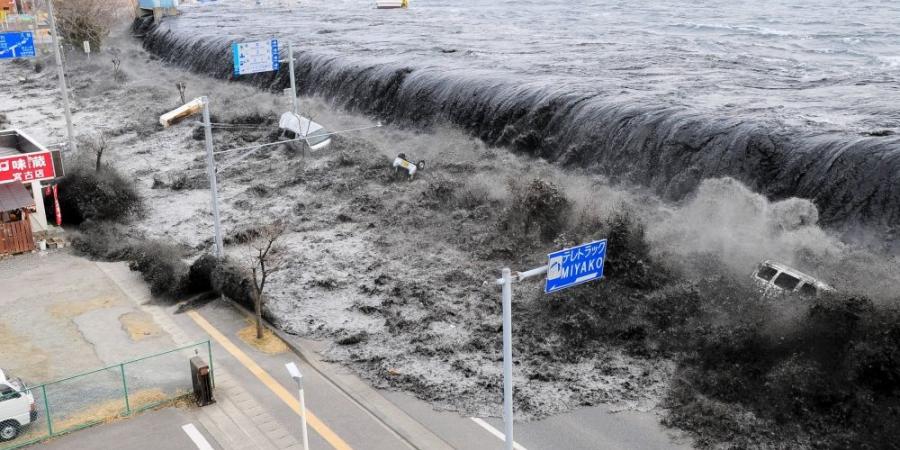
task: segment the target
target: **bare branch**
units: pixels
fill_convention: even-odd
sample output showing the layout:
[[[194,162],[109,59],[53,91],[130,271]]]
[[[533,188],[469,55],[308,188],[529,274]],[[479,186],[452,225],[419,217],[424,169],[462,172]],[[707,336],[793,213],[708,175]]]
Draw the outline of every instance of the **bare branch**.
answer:
[[[280,241],[287,228],[286,223],[278,220],[259,227],[257,238],[250,243],[249,256],[247,261],[251,271],[253,280],[255,311],[257,326],[257,338],[261,340],[263,336],[262,319],[262,308],[265,300],[264,291],[268,280],[270,276],[286,267],[286,256],[280,245]]]

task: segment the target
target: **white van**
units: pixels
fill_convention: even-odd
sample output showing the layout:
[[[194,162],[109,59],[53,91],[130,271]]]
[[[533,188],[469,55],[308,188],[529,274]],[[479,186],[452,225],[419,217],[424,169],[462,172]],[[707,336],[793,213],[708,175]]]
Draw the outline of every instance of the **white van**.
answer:
[[[37,412],[33,394],[27,390],[21,379],[12,377],[0,368],[0,441],[8,441],[17,437],[21,428],[25,427],[35,421],[37,417]]]
[[[331,134],[321,125],[303,116],[290,112],[286,112],[281,115],[279,122],[279,126],[290,139],[304,138],[311,151],[315,151],[327,147],[331,142]]]
[[[783,264],[767,260],[760,264],[753,274],[753,278],[763,291],[765,295],[770,295],[788,293],[798,293],[805,296],[815,297],[824,292],[834,292],[833,288],[811,276]]]

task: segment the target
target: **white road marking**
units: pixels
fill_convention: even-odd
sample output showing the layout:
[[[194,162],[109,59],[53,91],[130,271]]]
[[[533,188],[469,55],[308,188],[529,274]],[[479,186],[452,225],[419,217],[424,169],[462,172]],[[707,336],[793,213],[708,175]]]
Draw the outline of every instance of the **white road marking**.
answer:
[[[505,441],[505,434],[495,428],[483,420],[475,417],[471,417],[470,419],[477,424],[490,433],[495,436],[502,441]],[[518,450],[528,450],[518,443],[513,441],[513,447]]]
[[[195,426],[191,423],[185,425],[183,425],[182,429],[195,444],[198,448],[198,450],[214,450],[212,446],[208,442],[205,438]]]

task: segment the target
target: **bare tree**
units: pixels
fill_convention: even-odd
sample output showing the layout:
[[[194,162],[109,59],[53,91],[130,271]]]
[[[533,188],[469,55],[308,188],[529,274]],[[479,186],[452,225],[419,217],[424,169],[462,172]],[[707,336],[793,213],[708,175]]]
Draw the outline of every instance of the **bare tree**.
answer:
[[[111,29],[118,21],[125,20],[129,14],[133,13],[131,0],[52,0],[56,15],[58,30],[65,40],[74,47],[80,48],[83,41],[88,41],[93,49],[99,50],[103,41],[109,34]]]
[[[95,154],[96,160],[96,164],[95,169],[98,173],[101,168],[101,163],[102,157],[104,153],[108,146],[108,142],[105,133],[101,131],[96,136],[93,141],[91,146]]]
[[[253,280],[254,308],[257,330],[257,339],[263,339],[262,310],[265,301],[264,290],[271,275],[285,268],[287,263],[280,241],[287,228],[284,221],[275,221],[261,227],[258,231],[258,236],[251,242],[248,263]]]
[[[179,93],[181,99],[181,103],[182,105],[186,103],[185,90],[186,92],[186,83],[183,81],[180,81],[176,82],[176,87]]]
[[[111,56],[111,62],[113,66],[113,79],[117,82],[121,82],[125,80],[124,74],[121,70],[120,66],[122,62],[121,57],[121,53],[120,49],[116,48],[111,48],[107,51]]]

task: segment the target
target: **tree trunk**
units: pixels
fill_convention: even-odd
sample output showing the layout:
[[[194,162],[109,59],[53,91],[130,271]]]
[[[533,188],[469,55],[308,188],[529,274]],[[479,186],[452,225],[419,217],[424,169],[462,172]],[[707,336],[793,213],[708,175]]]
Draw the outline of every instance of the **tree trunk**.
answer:
[[[258,291],[255,300],[255,309],[257,332],[257,339],[260,340],[263,338],[263,329],[261,309],[262,303],[261,299],[263,295],[260,293]]]

